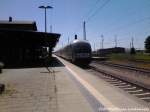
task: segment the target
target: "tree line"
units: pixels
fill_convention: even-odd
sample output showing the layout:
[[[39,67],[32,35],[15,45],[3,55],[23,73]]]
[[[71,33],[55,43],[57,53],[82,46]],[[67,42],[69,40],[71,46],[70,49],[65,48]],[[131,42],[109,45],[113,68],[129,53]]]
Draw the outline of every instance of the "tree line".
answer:
[[[147,53],[150,53],[150,36],[148,36],[145,41],[145,49]]]

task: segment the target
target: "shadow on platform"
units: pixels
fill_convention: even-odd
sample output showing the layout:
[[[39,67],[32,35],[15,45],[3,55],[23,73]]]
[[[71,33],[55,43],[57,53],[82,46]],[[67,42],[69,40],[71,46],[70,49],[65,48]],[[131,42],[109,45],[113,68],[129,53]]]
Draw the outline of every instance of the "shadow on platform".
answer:
[[[20,64],[16,63],[11,64],[13,63],[5,65],[5,67],[3,68],[10,69],[15,69],[19,68],[17,69],[21,68],[19,69],[24,68],[31,68],[46,67],[62,67],[65,65],[59,61],[56,57],[53,57],[50,59],[37,61],[31,62],[32,61],[28,62],[18,63]]]
[[[90,69],[90,66],[88,65],[84,66],[86,65],[76,65],[79,67],[86,70]]]

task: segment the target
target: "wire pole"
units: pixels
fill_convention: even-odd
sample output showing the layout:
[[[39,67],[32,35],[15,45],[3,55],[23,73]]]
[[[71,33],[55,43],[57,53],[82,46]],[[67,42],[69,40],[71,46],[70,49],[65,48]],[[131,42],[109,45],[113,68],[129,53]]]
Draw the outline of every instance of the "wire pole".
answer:
[[[131,47],[134,48],[134,42],[133,44],[134,38],[132,36],[131,41]]]
[[[102,34],[101,37],[102,41],[101,39],[102,43],[101,41],[102,44],[102,48],[101,46],[102,50],[103,48],[104,36]]]
[[[68,36],[68,45],[70,40]]]
[[[62,49],[63,47],[63,41],[62,43]]]
[[[100,48],[98,49],[101,49],[101,39],[100,42],[100,47],[99,45]]]
[[[86,28],[85,24],[86,24],[84,20],[83,25],[83,35],[85,41],[86,39]]]
[[[95,42],[94,44],[94,52],[95,50]]]
[[[115,35],[115,47],[117,47],[117,35]]]
[[[46,8],[44,8],[45,10],[45,32],[47,32],[47,19]]]
[[[52,25],[50,25],[50,33],[52,33]]]
[[[130,43],[130,50],[132,48],[131,41]]]

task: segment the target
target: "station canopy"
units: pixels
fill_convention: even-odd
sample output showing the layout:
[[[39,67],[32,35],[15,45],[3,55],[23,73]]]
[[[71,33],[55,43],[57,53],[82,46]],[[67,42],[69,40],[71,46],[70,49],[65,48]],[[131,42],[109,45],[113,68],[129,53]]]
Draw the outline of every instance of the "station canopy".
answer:
[[[37,31],[37,29],[36,22],[32,21],[12,21],[12,18],[9,18],[9,21],[0,21],[0,62],[6,63],[4,64],[8,66],[11,65],[21,64],[23,63],[38,62],[37,60],[41,57],[49,56],[50,58],[52,55],[52,51],[53,49],[56,45],[60,37],[60,34],[54,33],[43,32]],[[47,50],[45,54],[44,49],[48,49]]]
[[[37,29],[36,22],[34,21],[13,21],[11,17],[9,17],[9,20],[1,20],[0,23],[0,46],[11,46],[9,47],[13,46],[11,45],[16,46],[14,45],[27,47],[40,46],[48,47],[52,48],[55,47],[55,46],[58,41],[60,36],[60,34],[53,33],[49,33],[41,32],[37,31]]]
[[[51,47],[51,48],[55,47],[55,46],[59,39],[60,35],[61,34],[52,33],[48,33],[35,31],[19,30],[12,30],[0,29],[0,46],[4,46],[8,47],[8,46],[12,47],[14,46],[31,47],[35,46],[36,48],[36,46]]]

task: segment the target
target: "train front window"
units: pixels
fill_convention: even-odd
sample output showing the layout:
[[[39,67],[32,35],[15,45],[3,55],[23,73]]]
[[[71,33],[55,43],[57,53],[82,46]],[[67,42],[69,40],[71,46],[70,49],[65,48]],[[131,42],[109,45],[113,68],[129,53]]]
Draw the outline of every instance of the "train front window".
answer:
[[[75,47],[75,52],[83,52],[81,53],[91,52],[91,48],[89,44],[84,44],[86,45],[79,45],[79,47]]]

